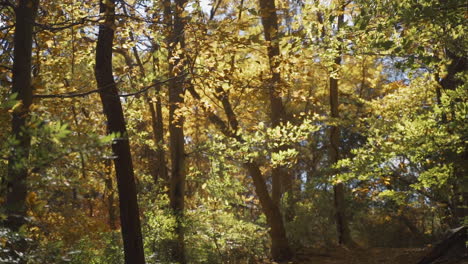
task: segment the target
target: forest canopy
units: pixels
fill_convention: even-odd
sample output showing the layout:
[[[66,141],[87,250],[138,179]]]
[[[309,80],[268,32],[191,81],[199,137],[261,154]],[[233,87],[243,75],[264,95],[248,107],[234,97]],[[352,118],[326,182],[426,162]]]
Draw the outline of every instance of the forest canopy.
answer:
[[[448,229],[463,227],[465,242],[468,211],[468,66],[467,4],[457,0],[255,0],[85,0],[0,0],[0,263],[265,263],[275,262],[323,263],[310,257],[317,249],[358,250],[373,248],[397,248],[420,249],[443,238]]]

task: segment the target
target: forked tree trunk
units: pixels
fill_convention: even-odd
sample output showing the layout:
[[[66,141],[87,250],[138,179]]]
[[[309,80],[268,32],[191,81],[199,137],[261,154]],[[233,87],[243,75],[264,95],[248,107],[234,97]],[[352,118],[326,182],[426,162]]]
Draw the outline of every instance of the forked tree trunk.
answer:
[[[267,223],[270,228],[269,232],[272,244],[271,251],[272,256],[275,261],[287,261],[292,259],[293,255],[287,238],[282,215],[280,209],[270,196],[265,181],[257,164],[253,163],[244,164],[252,178],[254,185],[256,194],[258,195],[260,203],[267,219]]]
[[[288,243],[282,215],[279,206],[280,189],[279,188],[280,178],[273,177],[274,181],[273,194],[270,196],[265,179],[261,172],[259,165],[254,162],[242,164],[252,178],[255,189],[255,192],[258,196],[263,211],[267,219],[267,223],[270,229],[269,231],[272,243],[271,253],[274,261],[287,261],[292,259],[293,255]],[[237,134],[239,123],[229,98],[229,94],[221,88],[217,88],[216,91],[219,94],[215,97],[221,102],[224,111],[227,117],[227,123],[212,111],[202,105],[200,106],[208,113],[208,119],[226,136],[234,139],[240,142],[245,142],[241,135]],[[272,101],[272,109],[271,118],[275,125],[279,124],[282,110],[278,111],[274,106],[278,106],[279,101],[281,109],[283,107],[281,100],[275,92],[275,88],[279,85],[280,76],[275,74],[272,82],[274,85],[270,91]],[[278,64],[274,62],[276,55],[273,54],[279,54],[278,46],[269,57],[271,62],[272,72],[276,72]],[[201,97],[194,88],[190,84],[187,88],[194,98],[200,101]],[[267,3],[267,8],[262,2],[263,8],[269,11],[271,3]],[[271,47],[268,51],[271,52]],[[272,196],[276,197],[273,200]]]
[[[96,56],[95,75],[104,112],[107,119],[107,127],[108,133],[119,133],[119,138],[114,139],[112,146],[112,150],[115,157],[114,163],[117,179],[117,184],[119,197],[120,217],[126,264],[141,264],[145,263],[143,248],[136,189],[133,167],[130,149],[122,107],[117,88],[112,71],[112,51],[114,35],[115,19],[115,0],[100,0],[100,13],[104,15],[104,22],[99,26],[99,30],[96,51]]]

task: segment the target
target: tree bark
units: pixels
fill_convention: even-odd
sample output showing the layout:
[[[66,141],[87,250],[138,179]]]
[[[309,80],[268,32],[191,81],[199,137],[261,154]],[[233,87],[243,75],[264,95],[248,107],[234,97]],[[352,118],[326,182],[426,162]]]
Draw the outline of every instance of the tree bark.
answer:
[[[285,113],[284,106],[280,94],[281,75],[279,69],[280,62],[279,60],[280,53],[278,33],[278,20],[274,0],[259,0],[261,20],[264,30],[264,35],[267,42],[267,49],[271,78],[268,84],[267,82],[270,104],[270,119],[273,128],[279,125],[284,121]],[[272,199],[278,206],[283,192],[282,185],[283,178],[284,179],[291,176],[287,174],[284,168],[278,167],[272,168]],[[274,150],[279,151],[280,149]]]
[[[450,233],[441,241],[432,248],[417,264],[447,263],[466,263],[461,260],[466,260],[467,250],[466,251],[467,231],[467,226],[462,226],[457,228],[450,230]]]
[[[269,232],[272,244],[271,253],[274,260],[279,262],[292,260],[293,254],[290,248],[285,229],[282,214],[278,205],[270,196],[265,181],[257,164],[253,163],[244,164],[252,178],[254,185],[256,194],[258,195],[260,203],[267,219],[267,223],[270,228]]]
[[[108,133],[119,133],[119,138],[114,139],[112,146],[112,150],[115,157],[114,163],[117,179],[117,184],[119,197],[120,217],[124,247],[125,259],[125,264],[145,264],[140,223],[135,180],[130,149],[122,107],[112,72],[112,51],[114,35],[115,19],[115,0],[106,1],[100,0],[100,12],[105,15],[104,22],[99,26],[99,30],[96,51],[96,58],[95,75],[104,112],[107,119],[107,127]]]
[[[177,237],[173,244],[171,253],[173,261],[180,263],[186,263],[184,237],[184,230],[183,226],[184,214],[185,182],[186,175],[185,168],[185,143],[183,127],[184,121],[183,116],[177,116],[177,112],[184,102],[184,85],[185,79],[182,72],[185,67],[185,60],[184,56],[185,40],[184,34],[185,20],[182,16],[186,0],[175,0],[175,4],[173,12],[173,18],[172,20],[170,9],[171,5],[170,1],[164,1],[164,13],[166,22],[169,23],[173,22],[172,29],[168,36],[168,52],[169,72],[172,77],[176,77],[171,80],[169,84],[169,123],[171,162],[170,197],[170,205],[176,220],[176,226],[175,230]],[[174,54],[174,48],[180,47],[179,55]]]
[[[334,201],[335,213],[338,236],[338,244],[343,245],[350,246],[354,245],[350,233],[348,220],[346,215],[345,194],[345,188],[343,183],[338,183],[333,186],[334,194]],[[339,90],[338,79],[330,77],[329,93],[331,117],[334,119],[339,119]],[[338,125],[334,125],[330,127],[330,151],[329,153],[331,165],[335,164],[340,158],[339,152],[340,144],[340,129]],[[337,32],[344,21],[344,15],[342,14],[338,16]],[[341,56],[335,57],[335,70],[341,63]]]
[[[8,218],[6,225],[13,231],[18,231],[21,226],[25,223],[26,209],[25,201],[27,193],[27,181],[28,169],[25,164],[29,157],[31,138],[27,126],[27,120],[29,116],[33,93],[31,79],[32,48],[33,34],[33,27],[39,3],[37,0],[21,0],[15,11],[16,15],[16,24],[14,36],[13,86],[12,87],[12,93],[17,95],[16,99],[22,104],[12,114],[12,133],[18,142],[10,154],[8,166],[8,175],[6,181],[6,207]]]
[[[285,119],[285,109],[280,95],[281,75],[279,70],[280,62],[279,32],[277,12],[274,0],[259,0],[260,11],[261,19],[264,30],[264,36],[267,43],[267,49],[271,78],[268,84],[268,88],[270,104],[270,119],[273,127],[279,126]],[[283,216],[280,210],[280,201],[282,194],[286,191],[284,187],[291,187],[290,185],[292,175],[282,167],[274,167],[272,170],[272,192],[271,203],[267,191],[265,196],[261,201],[263,207],[271,228],[270,232],[272,240],[272,256],[276,261],[290,260],[293,254],[290,248],[283,222]],[[249,169],[255,184],[256,190],[259,197],[263,190],[258,184],[264,183],[263,178],[256,176],[251,169]],[[281,147],[273,151],[279,151],[285,148]]]
[[[29,157],[31,138],[27,126],[27,121],[29,117],[33,93],[31,78],[33,27],[39,4],[39,0],[20,0],[18,5],[15,10],[16,18],[14,37],[13,78],[12,93],[17,95],[16,99],[21,103],[20,107],[14,110],[12,114],[12,133],[14,137],[18,142],[14,147],[9,156],[7,176],[5,180],[6,190],[6,200],[5,207],[7,215],[7,219],[4,224],[6,228],[17,233],[26,222],[26,214],[27,210],[26,203],[28,169],[26,163]],[[26,263],[17,252],[24,253],[26,245],[24,239],[15,244],[8,244],[10,256],[14,259],[18,260],[18,263]]]

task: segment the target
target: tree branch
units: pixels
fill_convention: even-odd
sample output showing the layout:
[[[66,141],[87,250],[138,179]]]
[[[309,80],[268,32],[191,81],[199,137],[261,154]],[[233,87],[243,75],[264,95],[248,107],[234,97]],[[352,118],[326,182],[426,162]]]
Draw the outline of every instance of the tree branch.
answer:
[[[33,98],[43,98],[41,99],[57,98],[62,99],[69,98],[84,97],[90,95],[94,93],[97,93],[107,88],[108,87],[101,87],[100,89],[96,89],[80,93],[76,93],[74,92],[70,93],[56,94],[44,94],[34,95]],[[168,82],[179,77],[180,77],[180,75],[165,80],[163,81],[158,81],[135,92],[131,93],[123,94],[119,94],[118,96],[123,98],[128,97],[135,96],[143,93],[157,86]],[[182,75],[187,75],[186,73]]]

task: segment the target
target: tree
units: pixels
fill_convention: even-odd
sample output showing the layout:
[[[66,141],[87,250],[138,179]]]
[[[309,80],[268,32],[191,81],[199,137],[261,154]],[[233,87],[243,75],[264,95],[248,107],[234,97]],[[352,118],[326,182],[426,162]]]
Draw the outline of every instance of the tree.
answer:
[[[28,120],[33,97],[33,89],[31,79],[31,69],[32,53],[33,31],[34,23],[39,5],[39,1],[33,0],[21,0],[15,10],[16,18],[16,23],[14,37],[13,76],[12,94],[15,94],[20,105],[12,114],[12,135],[18,143],[14,147],[9,157],[8,168],[8,174],[6,178],[6,206],[7,219],[4,225],[14,232],[18,232],[22,226],[26,223],[26,210],[27,181],[28,171],[27,162],[29,158],[29,154],[31,141],[30,130],[28,127]],[[24,250],[24,241],[22,241],[16,250],[10,250],[15,260],[18,256],[15,252]],[[23,263],[23,258],[19,263]]]
[[[103,1],[97,2],[68,0],[42,1],[34,22],[31,65],[34,104],[27,109],[10,95],[13,82],[15,11],[13,0],[0,0],[0,125],[0,177],[6,181],[1,191],[7,191],[12,158],[19,157],[14,163],[25,167],[27,176],[23,215],[27,222],[15,232],[0,232],[0,244],[20,250],[19,236],[28,242],[24,257],[28,263],[111,263],[143,261],[143,251],[148,262],[240,263],[278,261],[291,261],[293,252],[307,253],[309,247],[353,246],[350,234],[366,248],[387,245],[394,247],[422,246],[438,236],[446,227],[459,225],[466,215],[466,97],[466,5],[454,0],[349,1],[245,0]],[[12,117],[22,111],[27,112],[24,127],[15,138],[9,125]],[[30,137],[29,154],[21,154],[20,141],[25,130]],[[4,210],[6,192],[1,195],[0,221],[8,220]],[[120,222],[117,208],[120,199]]]
[[[172,26],[168,40],[168,59],[170,76],[176,77],[170,81],[169,90],[169,121],[171,164],[170,195],[170,205],[176,218],[176,225],[175,232],[177,237],[172,250],[173,259],[181,263],[185,263],[184,226],[183,228],[184,212],[185,184],[186,179],[185,162],[185,142],[183,125],[185,118],[177,113],[184,102],[184,87],[185,79],[184,71],[186,62],[185,51],[185,29],[186,19],[184,15],[184,11],[187,0],[176,0],[172,11],[173,19],[170,16],[168,5],[170,8],[170,1],[164,2],[165,6],[165,18],[167,22],[172,22]]]
[[[108,1],[100,0],[100,11],[103,16],[104,20],[100,25],[96,50],[96,56],[95,75],[104,112],[107,119],[107,125],[108,133],[113,134],[118,138],[113,139],[112,150],[115,156],[114,163],[116,173],[120,208],[120,218],[122,229],[122,236],[124,243],[125,260],[126,264],[135,263],[141,264],[145,263],[140,223],[135,180],[130,148],[123,111],[114,77],[112,71],[112,50],[114,34],[115,20],[115,0]]]
[[[354,244],[353,243],[350,233],[348,220],[346,215],[345,194],[345,187],[343,183],[336,183],[333,188],[334,190],[334,202],[338,235],[338,244],[350,246]],[[331,118],[335,119],[339,119],[339,88],[338,79],[332,75],[329,80],[329,93]],[[330,128],[330,151],[329,158],[332,165],[340,160],[340,129],[338,125],[332,125]],[[340,9],[342,13],[338,15],[338,21],[336,25],[336,30],[338,33],[344,22],[344,13],[346,5],[342,3]],[[334,60],[333,70],[337,71],[341,63],[341,54],[339,54]],[[338,42],[342,42],[342,39],[338,38]],[[337,52],[341,53],[341,51]]]
[[[267,44],[268,58],[270,69],[271,78],[267,84],[270,102],[270,119],[273,127],[277,127],[283,122],[285,122],[285,111],[280,94],[281,94],[281,78],[279,66],[280,62],[279,34],[278,21],[275,4],[274,0],[260,0],[259,2],[261,19],[263,27],[263,31]],[[287,173],[283,167],[279,166],[272,169],[272,205],[267,206],[268,210],[272,211],[269,221],[271,226],[272,248],[272,255],[274,259],[279,261],[290,260],[293,254],[290,248],[283,222],[283,217],[279,208],[282,191],[282,182],[290,182],[292,176]]]

